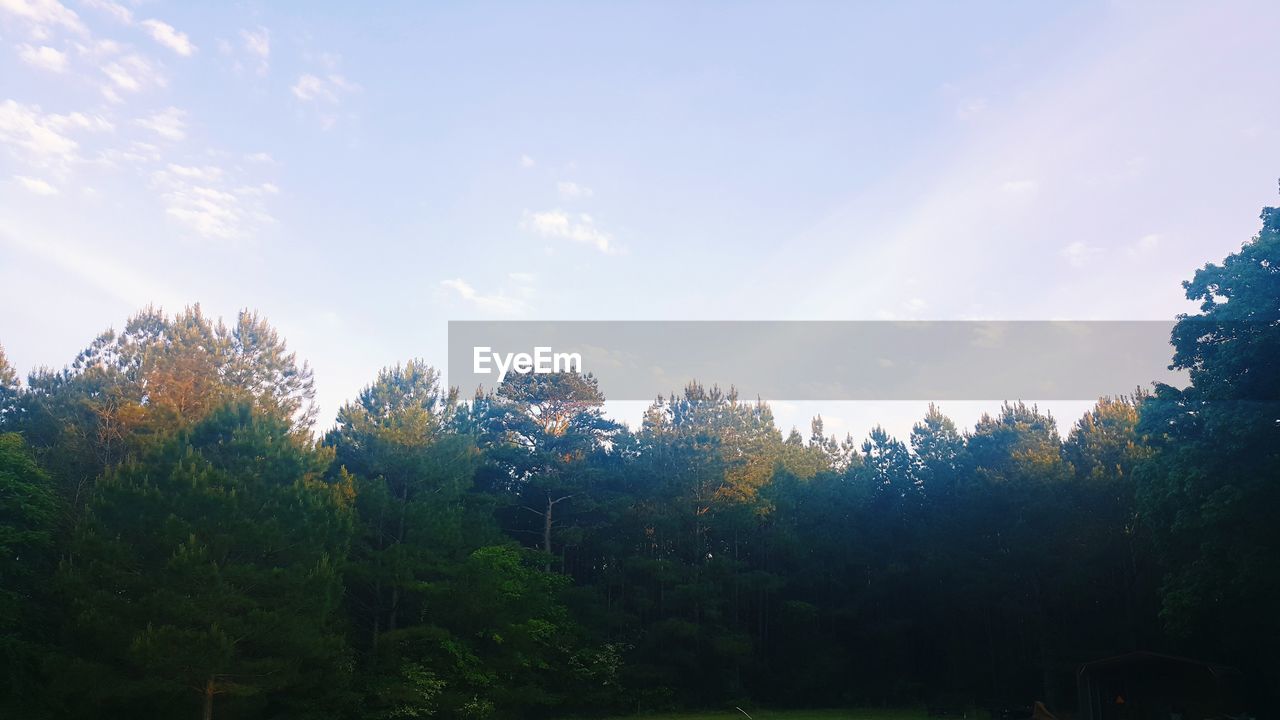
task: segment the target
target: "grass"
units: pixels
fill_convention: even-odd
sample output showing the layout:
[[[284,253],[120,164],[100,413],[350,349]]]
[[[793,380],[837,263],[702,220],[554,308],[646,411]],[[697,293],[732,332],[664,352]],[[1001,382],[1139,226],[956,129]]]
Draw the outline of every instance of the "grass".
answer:
[[[927,717],[923,710],[882,709],[814,710],[748,710],[753,720],[923,720]],[[746,716],[736,710],[727,711],[642,715],[626,716],[634,720],[746,720]]]

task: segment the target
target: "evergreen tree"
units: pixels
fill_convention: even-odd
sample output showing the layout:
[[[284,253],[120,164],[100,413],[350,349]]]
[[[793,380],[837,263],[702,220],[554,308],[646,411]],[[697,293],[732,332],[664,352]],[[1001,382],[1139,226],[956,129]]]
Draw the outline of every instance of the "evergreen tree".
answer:
[[[476,502],[470,492],[479,459],[473,436],[457,433],[457,393],[440,388],[438,372],[418,359],[386,370],[352,402],[339,409],[337,426],[327,434],[325,442],[336,450],[335,475],[350,474],[356,484],[357,529],[346,571],[347,605],[356,635],[353,644],[364,652],[361,674],[366,708],[390,717],[411,717],[433,713],[447,697],[456,696],[456,678],[431,662],[450,631],[440,627],[442,610],[435,603],[469,553],[482,543],[498,541],[488,505]]]
[[[50,626],[55,616],[47,580],[56,566],[59,516],[56,494],[48,477],[38,466],[22,438],[17,433],[2,433],[0,437],[0,679],[0,710],[14,717],[35,716],[41,678],[40,667],[53,639]]]
[[[579,513],[589,510],[592,500],[587,491],[593,480],[589,456],[607,451],[611,441],[620,432],[620,426],[603,416],[604,398],[591,374],[558,373],[549,375],[523,374],[509,376],[489,401],[485,430],[491,457],[505,469],[518,503],[518,509],[536,517],[539,526],[533,528],[513,517],[510,526],[536,535],[545,554],[545,569],[551,571],[556,554],[556,535],[572,529],[570,506],[577,504]]]
[[[15,414],[17,409],[20,386],[19,379],[15,370],[9,362],[1,344],[0,346],[0,431],[16,422]]]
[[[74,561],[64,564],[59,579],[71,603],[71,662],[59,672],[53,693],[67,702],[66,712],[82,717],[197,716],[327,717],[343,700],[347,663],[337,612],[341,597],[340,570],[350,538],[351,482],[328,483],[322,478],[332,454],[314,449],[283,418],[240,404],[227,406],[140,457],[108,472],[98,484],[75,540]]]

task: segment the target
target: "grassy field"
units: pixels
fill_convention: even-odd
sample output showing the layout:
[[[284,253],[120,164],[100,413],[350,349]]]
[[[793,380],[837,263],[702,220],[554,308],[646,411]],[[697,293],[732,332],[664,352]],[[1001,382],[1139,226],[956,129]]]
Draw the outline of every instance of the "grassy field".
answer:
[[[924,720],[927,716],[923,710],[869,709],[830,710],[747,710],[753,720]],[[736,710],[730,710],[726,712],[705,712],[626,716],[634,720],[746,720],[747,716]]]

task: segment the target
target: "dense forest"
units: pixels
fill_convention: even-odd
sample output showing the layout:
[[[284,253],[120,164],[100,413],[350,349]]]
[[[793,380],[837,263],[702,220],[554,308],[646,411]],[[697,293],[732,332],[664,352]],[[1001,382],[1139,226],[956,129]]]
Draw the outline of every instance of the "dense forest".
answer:
[[[0,357],[0,716],[29,718],[525,718],[686,707],[944,704],[982,708],[1039,701],[1070,712],[1078,664],[1134,648],[1179,653],[1235,666],[1258,703],[1277,699],[1280,627],[1280,209],[1267,208],[1260,233],[1222,263],[1203,266],[1184,287],[1200,312],[1180,318],[1172,337],[1172,365],[1191,371],[1189,388],[1159,386],[1100,401],[1060,436],[1056,422],[1032,406],[1014,401],[965,430],[933,408],[903,440],[876,428],[861,442],[827,436],[818,417],[807,435],[777,429],[767,404],[700,383],[654,402],[637,429],[610,421],[593,377],[572,374],[512,376],[493,394],[461,395],[421,360],[385,369],[322,431],[316,423],[311,372],[262,317],[247,311],[227,325],[193,307],[173,315],[149,309],[96,339],[64,370],[37,369],[25,381]]]

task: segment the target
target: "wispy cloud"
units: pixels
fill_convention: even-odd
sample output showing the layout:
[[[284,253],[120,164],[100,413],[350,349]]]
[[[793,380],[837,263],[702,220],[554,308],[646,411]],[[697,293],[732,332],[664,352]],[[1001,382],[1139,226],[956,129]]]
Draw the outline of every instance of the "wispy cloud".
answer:
[[[1094,247],[1080,241],[1076,241],[1069,244],[1061,250],[1060,254],[1072,267],[1079,268],[1086,265],[1101,252],[1099,248]]]
[[[185,111],[172,106],[152,115],[136,120],[136,124],[153,132],[165,139],[175,141],[183,140],[186,136]]]
[[[133,15],[131,10],[117,3],[106,0],[81,0],[81,4],[87,7],[93,8],[106,14],[122,24],[129,25],[133,24]]]
[[[618,252],[611,235],[598,227],[591,215],[581,214],[574,216],[559,210],[541,212],[527,213],[521,224],[523,228],[540,236],[560,238],[593,246],[602,253],[613,254]]]
[[[521,154],[519,162],[521,167],[526,169],[533,168],[536,164],[535,159],[530,156],[526,154]]]
[[[1002,182],[1001,189],[1004,193],[1012,195],[1028,195],[1036,192],[1040,186],[1037,181],[1029,179],[1015,179]]]
[[[956,110],[957,117],[962,120],[970,120],[986,112],[988,105],[986,100],[982,98],[970,98],[961,101]]]
[[[68,65],[68,57],[66,53],[48,46],[35,47],[23,44],[18,47],[19,56],[22,61],[30,66],[58,73],[65,72]]]
[[[325,77],[304,73],[290,89],[297,99],[306,102],[322,102],[334,104],[338,103],[343,95],[359,90],[359,86],[338,74],[330,74]]]
[[[31,192],[38,195],[50,196],[58,194],[58,189],[48,182],[42,179],[18,175],[13,177],[22,187]]]
[[[269,71],[271,49],[270,40],[270,33],[266,27],[259,27],[251,31],[247,29],[239,31],[245,51],[256,61],[256,71],[258,75],[264,75]]]
[[[1138,257],[1149,254],[1157,249],[1164,238],[1159,234],[1152,233],[1144,235],[1131,244],[1126,249],[1126,253],[1131,257]]]
[[[275,194],[277,188],[269,183],[254,185],[236,184],[224,168],[212,165],[189,166],[172,163],[152,174],[152,186],[159,192],[167,214],[196,235],[206,239],[223,240],[244,240],[252,237],[265,226],[275,221],[263,205],[265,196]]]
[[[526,304],[524,300],[501,293],[491,294],[483,294],[478,291],[468,282],[462,278],[447,279],[440,283],[441,288],[481,310],[497,314],[508,315],[518,314],[524,311]]]
[[[87,29],[76,13],[56,0],[0,0],[0,11],[19,18],[29,23],[32,27],[34,36],[41,37],[46,35],[49,28],[60,27],[78,34],[87,34]]]
[[[0,142],[25,152],[34,160],[51,159],[71,160],[76,158],[78,143],[70,134],[79,131],[110,131],[114,127],[102,117],[75,112],[61,115],[43,113],[39,106],[23,104],[11,99],[0,103]]]
[[[590,188],[571,181],[561,181],[557,183],[557,190],[560,197],[566,200],[575,200],[589,198],[594,195],[594,191]]]
[[[162,21],[155,19],[148,19],[139,23],[151,36],[156,42],[182,56],[187,57],[195,53],[197,49],[186,34],[176,29],[172,26]]]
[[[110,81],[111,86],[104,88],[104,93],[109,100],[116,102],[120,101],[120,97],[115,93],[116,89],[134,93],[153,87],[162,87],[166,85],[165,79],[147,59],[137,54],[130,54],[103,65],[102,71]]]
[[[298,101],[314,108],[322,128],[328,130],[337,123],[339,116],[335,110],[348,95],[360,91],[362,87],[336,72],[331,72],[323,76],[309,73],[303,73],[291,87],[291,91]],[[340,60],[335,56],[321,55],[318,62],[330,68],[335,68]]]

